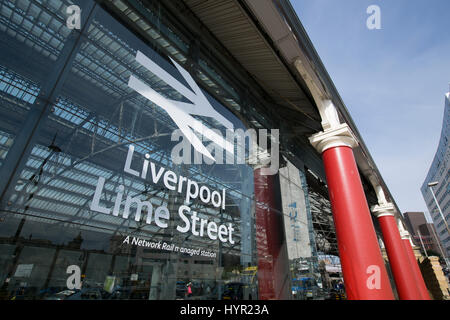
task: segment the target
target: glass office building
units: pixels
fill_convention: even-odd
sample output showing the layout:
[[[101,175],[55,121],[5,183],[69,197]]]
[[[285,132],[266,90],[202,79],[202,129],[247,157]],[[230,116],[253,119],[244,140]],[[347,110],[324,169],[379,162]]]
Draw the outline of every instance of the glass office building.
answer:
[[[447,222],[447,226],[450,222],[450,147],[449,143],[450,133],[450,91],[445,96],[445,104],[441,134],[437,150],[425,180],[421,188],[421,191],[437,232],[437,235],[443,246],[442,250],[447,259],[450,255],[450,236],[445,223],[440,213],[436,203],[437,201]],[[439,182],[433,188],[436,197],[435,201],[428,185],[431,182]]]
[[[308,148],[303,149],[289,139],[292,133],[269,112],[263,111],[268,102],[265,93],[232,57],[214,55],[220,49],[183,23],[185,18],[202,27],[196,16],[181,10],[171,10],[162,1],[0,0],[0,286],[0,299],[55,299],[65,297],[80,299],[247,299],[273,298],[292,299],[320,298],[323,286],[318,260],[318,254],[338,255],[327,190],[320,167],[313,165],[321,159]],[[280,145],[280,171],[274,178],[274,199],[255,198],[256,168],[246,162],[177,164],[170,155],[181,139],[174,140],[172,134],[179,126],[167,111],[129,84],[133,77],[166,99],[188,105],[187,95],[194,94],[192,78],[220,118],[194,116],[208,128],[226,134],[225,122],[241,130],[281,128]],[[261,222],[257,214],[259,207],[274,213],[274,220]],[[261,287],[271,288],[281,283],[276,296],[264,296]],[[76,11],[66,10],[71,4],[80,7],[80,28],[76,27]],[[287,272],[265,273],[263,262]],[[268,248],[274,235],[279,241],[277,248]],[[185,195],[196,187],[199,192],[189,200]],[[320,121],[312,128],[311,133],[320,129]],[[320,120],[316,113],[308,116]]]

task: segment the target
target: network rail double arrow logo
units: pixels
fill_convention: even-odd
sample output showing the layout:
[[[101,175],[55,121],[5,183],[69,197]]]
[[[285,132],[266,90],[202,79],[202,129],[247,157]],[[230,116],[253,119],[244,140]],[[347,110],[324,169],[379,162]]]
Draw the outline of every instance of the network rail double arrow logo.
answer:
[[[223,125],[227,129],[233,130],[233,124],[214,109],[197,84],[188,72],[172,59],[172,62],[186,81],[190,88],[185,86],[141,52],[137,51],[136,61],[148,70],[154,74],[190,101],[190,103],[172,100],[166,98],[151,88],[133,75],[130,76],[128,86],[144,97],[151,101],[165,110],[181,131],[185,137],[191,144],[195,150],[214,161],[215,159],[194,132],[194,130],[203,136],[220,146],[232,155],[234,151],[234,145],[204,125],[191,115],[203,116],[213,118]]]

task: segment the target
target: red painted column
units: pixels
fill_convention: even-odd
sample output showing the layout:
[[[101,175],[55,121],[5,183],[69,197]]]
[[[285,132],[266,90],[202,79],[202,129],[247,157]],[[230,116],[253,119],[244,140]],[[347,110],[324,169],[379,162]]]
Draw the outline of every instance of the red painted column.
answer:
[[[378,243],[364,191],[351,147],[346,145],[338,146],[335,141],[331,147],[323,151],[323,158],[337,236],[338,245],[347,296],[351,300],[393,300],[394,298],[387,273]]]
[[[289,299],[291,291],[290,284],[290,274],[282,214],[281,205],[279,195],[279,179],[278,175],[265,175],[261,174],[262,167],[254,170],[255,213],[256,233],[256,240],[258,259],[258,269],[257,273],[259,290],[258,291],[260,300],[282,299]]]
[[[393,300],[394,297],[384,262],[378,242],[362,184],[352,149],[358,146],[357,140],[347,124],[338,124],[338,117],[332,103],[327,103],[322,113],[326,121],[324,123],[325,130],[309,138],[311,144],[322,154],[335,226],[345,287],[348,299],[355,300]]]
[[[421,272],[417,261],[412,248],[409,238],[403,238],[402,241],[409,260],[411,266],[413,270],[418,288],[420,291],[423,300],[430,300],[430,296],[425,283]]]
[[[389,212],[389,209],[385,209],[381,206],[376,206],[375,209],[382,233],[384,242],[397,289],[400,300],[422,300],[422,296],[418,287],[416,279],[406,251],[404,247],[396,221],[393,213]]]

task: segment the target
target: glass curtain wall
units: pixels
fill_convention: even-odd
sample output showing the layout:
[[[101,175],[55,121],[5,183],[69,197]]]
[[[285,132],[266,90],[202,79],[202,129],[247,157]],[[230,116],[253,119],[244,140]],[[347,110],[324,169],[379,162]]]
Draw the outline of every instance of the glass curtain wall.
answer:
[[[34,0],[1,0],[0,5],[0,246],[0,299],[258,299],[258,260],[256,248],[253,167],[243,164],[175,164],[170,154],[180,140],[173,141],[172,134],[177,125],[166,111],[130,86],[130,78],[134,77],[166,99],[188,105],[189,99],[160,77],[165,73],[184,87],[191,86],[176,64],[192,75],[213,108],[236,129],[247,127],[231,111],[241,111],[238,91],[200,54],[196,60],[192,43],[183,33],[164,23],[171,19],[159,6],[145,6],[139,1],[107,1],[108,12],[94,1]],[[305,196],[297,170],[290,164],[289,173],[279,181],[290,198],[283,201],[283,210],[277,212],[285,218],[286,246],[291,260],[311,256],[308,226],[304,213]],[[67,7],[77,5],[81,10],[81,29],[69,29]],[[206,127],[225,133],[226,128],[218,120],[199,116]],[[196,182],[200,195],[187,200],[186,196]],[[137,58],[140,54],[159,68],[149,69]],[[126,27],[132,21],[134,28]]]

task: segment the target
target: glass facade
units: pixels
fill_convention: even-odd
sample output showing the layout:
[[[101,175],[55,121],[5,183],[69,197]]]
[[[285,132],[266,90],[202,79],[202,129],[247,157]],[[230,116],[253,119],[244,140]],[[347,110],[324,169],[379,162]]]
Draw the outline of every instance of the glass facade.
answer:
[[[439,212],[436,202],[437,201],[448,225],[450,222],[450,148],[449,142],[450,134],[450,92],[445,95],[445,104],[441,134],[437,150],[425,180],[421,188],[421,191],[433,222],[438,236],[442,244],[443,250],[446,256],[450,257],[450,235],[448,232],[443,218]],[[431,182],[439,182],[433,189],[435,194],[436,200],[434,198],[428,185]]]
[[[261,275],[261,247],[265,246],[260,233],[275,232],[282,241],[278,257],[288,262],[288,270],[283,279],[284,298],[320,298],[322,285],[317,251],[336,253],[330,244],[322,250],[315,237],[332,241],[328,233],[316,231],[314,211],[330,213],[328,202],[317,208],[317,197],[311,198],[304,166],[286,162],[277,175],[279,206],[272,208],[282,222],[273,231],[261,229],[255,216],[255,206],[265,198],[255,199],[254,168],[247,164],[175,164],[170,154],[177,142],[171,138],[177,126],[165,110],[130,87],[130,77],[135,76],[166,99],[187,103],[185,96],[135,59],[141,53],[178,82],[187,85],[175,62],[194,77],[214,109],[237,129],[249,129],[249,123],[264,127],[264,117],[251,113],[244,119],[239,116],[244,104],[249,109],[255,100],[242,94],[201,46],[182,30],[176,30],[170,21],[175,20],[155,2],[145,5],[139,1],[107,1],[101,6],[94,1],[36,0],[0,0],[0,193],[0,298],[8,299],[260,299],[261,281],[276,281]],[[71,4],[81,8],[81,29],[68,29],[67,24],[67,9]],[[225,132],[223,125],[212,118],[202,117],[203,123],[209,128]],[[185,198],[193,186],[198,186],[198,197]]]

